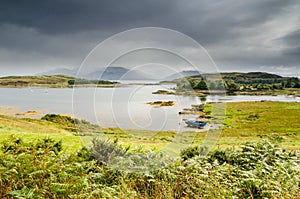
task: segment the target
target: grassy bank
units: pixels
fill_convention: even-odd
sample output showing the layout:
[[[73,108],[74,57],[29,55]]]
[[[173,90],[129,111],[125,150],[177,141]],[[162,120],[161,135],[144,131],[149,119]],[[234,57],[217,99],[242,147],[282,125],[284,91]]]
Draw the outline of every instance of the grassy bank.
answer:
[[[264,102],[240,102],[226,103],[226,115],[223,128],[220,136],[216,144],[215,148],[225,148],[238,147],[242,144],[249,141],[259,141],[265,139],[270,136],[281,139],[281,147],[291,150],[300,150],[300,103],[274,102],[266,101]],[[123,143],[129,143],[136,146],[140,145],[149,149],[156,148],[158,149],[162,148],[175,139],[181,144],[184,144],[184,141],[189,140],[195,145],[202,144],[203,140],[206,138],[207,132],[186,132],[178,134],[174,132],[157,132],[147,131],[125,130],[120,129],[106,128],[104,133],[112,139],[117,138]],[[206,109],[209,109],[210,104]]]
[[[225,123],[218,141],[215,147],[224,148],[238,146],[248,141],[258,141],[264,139],[269,136],[279,136],[282,141],[281,147],[288,149],[300,149],[300,103],[274,102],[267,101],[263,102],[235,102],[226,104],[226,116]],[[200,145],[205,138],[207,132],[186,132],[178,134],[170,131],[158,131],[136,130],[112,128],[103,128],[85,123],[74,125],[67,128],[65,123],[58,123],[54,121],[27,119],[16,118],[5,116],[0,116],[0,141],[4,140],[13,135],[22,137],[25,139],[33,139],[40,137],[48,136],[55,139],[61,139],[68,144],[67,151],[76,151],[81,144],[81,141],[88,137],[89,134],[100,134],[112,139],[118,138],[120,142],[134,146],[143,146],[149,149],[161,149],[176,138],[180,142],[186,140],[193,140],[193,144]],[[76,135],[75,129],[80,127],[80,133],[85,136],[80,137]]]
[[[82,145],[80,138],[81,137],[75,136],[74,132],[65,129],[62,125],[56,124],[52,122],[41,120],[21,118],[15,118],[7,116],[0,115],[0,143],[13,137],[17,137],[21,138],[25,141],[35,140],[41,138],[47,137],[52,138],[56,140],[61,140],[65,143],[64,152],[69,153],[74,152],[79,149]]]
[[[239,145],[243,142],[248,141],[258,140],[270,135],[279,135],[283,138],[282,147],[289,149],[300,149],[300,103],[273,102],[269,101],[263,102],[249,102],[227,103],[225,127],[222,132],[219,142],[221,146],[232,145]]]
[[[222,90],[212,90],[214,89],[207,90],[203,90],[183,89],[177,89],[173,91],[161,90],[154,91],[153,94],[172,95],[196,96],[201,97],[205,97],[209,95],[218,95],[218,94],[222,95],[226,92],[227,95],[266,95],[270,96],[285,95],[299,97],[300,95],[300,88],[282,88],[284,89],[270,90],[266,90],[268,89],[262,90],[249,90],[239,91],[229,92]]]

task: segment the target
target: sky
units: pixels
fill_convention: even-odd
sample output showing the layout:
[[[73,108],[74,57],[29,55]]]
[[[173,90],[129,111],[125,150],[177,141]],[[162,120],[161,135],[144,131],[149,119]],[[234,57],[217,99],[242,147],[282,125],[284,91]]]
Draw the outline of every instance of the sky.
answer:
[[[195,40],[205,48],[216,64],[219,71],[263,71],[270,72],[285,76],[300,76],[300,0],[294,0],[162,0],[129,0],[125,1],[109,0],[28,0],[24,1],[18,0],[0,0],[0,76],[27,74],[34,74],[58,68],[78,68],[89,53],[102,41],[120,32],[135,28],[148,27],[159,27],[174,30],[182,33]],[[175,40],[171,43],[174,48],[190,49]],[[129,42],[125,40],[119,40],[115,47],[128,45],[136,40]],[[131,59],[140,59],[139,63],[143,63],[143,56],[136,56]]]

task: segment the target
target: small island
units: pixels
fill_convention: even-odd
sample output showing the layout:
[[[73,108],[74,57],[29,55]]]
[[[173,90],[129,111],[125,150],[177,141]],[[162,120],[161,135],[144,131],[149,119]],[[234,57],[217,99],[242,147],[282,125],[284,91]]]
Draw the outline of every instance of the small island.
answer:
[[[43,75],[41,76],[13,76],[1,77],[0,80],[0,87],[3,88],[12,88],[33,87],[39,87],[58,88],[79,87],[108,87],[115,86],[119,83],[105,80],[91,80],[79,78],[63,75]]]
[[[146,103],[155,107],[171,106],[175,105],[174,101],[156,101],[152,102],[148,102]]]
[[[176,93],[174,92],[173,92],[165,90],[158,90],[151,93],[154,94],[158,94],[169,95],[173,95]]]
[[[222,73],[218,74],[214,73],[204,74],[192,76],[188,76],[183,78],[175,79],[171,81],[160,83],[171,83],[176,84],[176,88],[174,88],[174,92],[163,90],[159,90],[152,93],[154,94],[160,94],[171,95],[169,94],[180,95],[203,96],[216,94],[239,95],[290,95],[298,97],[300,96],[300,79],[296,77],[285,77],[274,74],[263,72],[250,72],[246,73],[238,72],[233,72],[229,73]]]

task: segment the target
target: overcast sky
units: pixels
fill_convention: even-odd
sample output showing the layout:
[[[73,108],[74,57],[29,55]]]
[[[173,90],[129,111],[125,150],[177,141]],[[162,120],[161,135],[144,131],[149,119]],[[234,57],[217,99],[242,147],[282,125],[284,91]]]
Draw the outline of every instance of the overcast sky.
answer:
[[[205,47],[216,63],[220,71],[266,71],[284,75],[300,76],[300,0],[294,0],[158,0],[59,0],[0,0],[0,75],[33,74],[57,68],[77,68],[88,54],[98,43],[115,34],[129,29],[143,27],[160,27],[172,29],[183,33],[194,39]],[[172,45],[180,48],[182,44],[175,41]]]

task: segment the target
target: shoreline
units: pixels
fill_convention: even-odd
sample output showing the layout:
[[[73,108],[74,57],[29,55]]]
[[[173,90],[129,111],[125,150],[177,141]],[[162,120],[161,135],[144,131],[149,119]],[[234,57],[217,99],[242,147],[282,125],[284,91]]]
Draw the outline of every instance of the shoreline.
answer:
[[[298,129],[300,128],[299,115],[300,108],[299,103],[291,102],[275,102],[268,101],[264,102],[231,102],[226,104],[226,116],[222,127],[214,130],[221,132],[214,147],[227,147],[238,146],[242,143],[250,141],[260,140],[272,135],[280,135],[283,139],[282,146],[287,149],[298,150],[300,145],[299,138],[300,135]],[[129,143],[133,145],[143,145],[149,148],[155,147],[159,149],[171,142],[178,137],[182,141],[186,139],[191,140],[192,144],[201,144],[208,134],[208,129],[214,132],[211,126],[215,124],[209,122],[207,127],[203,129],[189,129],[181,132],[177,132],[173,130],[148,130],[126,129],[103,127],[89,123],[83,123],[83,131],[90,132],[100,132],[107,138],[112,139],[118,139],[123,143]],[[52,122],[47,122],[40,119],[31,119],[27,117],[5,116],[0,113],[0,133],[1,131],[0,141],[12,135],[19,135],[31,138],[33,137],[52,136],[52,135],[58,139],[84,139],[88,138],[89,134],[87,134],[87,138],[84,133],[79,135],[75,132],[66,130],[65,125]],[[61,130],[64,134],[59,133]],[[0,109],[4,110],[1,106]],[[280,115],[281,117],[275,115]]]
[[[242,95],[247,96],[245,95],[252,96],[281,96],[279,95],[287,96],[300,97],[300,88],[298,89],[288,89],[268,91],[245,91],[227,92],[220,90],[177,90],[175,89],[171,91],[169,90],[158,90],[151,93],[157,95],[170,95],[187,96],[206,97],[210,95],[222,95],[231,96]],[[119,83],[117,84],[82,84],[70,86],[47,85],[41,84],[43,85],[28,85],[24,86],[20,85],[15,86],[11,85],[6,86],[0,85],[0,89],[4,88],[7,89],[25,89],[23,88],[36,89],[44,88],[47,89],[64,89],[68,88],[72,89],[77,88],[115,88],[119,87],[138,86],[146,86],[161,85],[165,84],[153,83]]]
[[[0,89],[3,88],[49,88],[47,89],[56,88],[94,88],[98,88],[96,87],[103,88],[112,88],[116,87],[135,86],[146,86],[157,85],[161,85],[157,83],[119,83],[117,84],[85,84],[71,85],[73,86],[67,85],[52,85],[48,84],[34,85],[16,85],[18,86],[11,85],[3,86],[5,85],[0,85]]]
[[[266,90],[260,91],[243,91],[229,92],[221,90],[178,90],[174,89],[173,91],[163,90],[159,90],[152,92],[152,94],[169,95],[189,96],[204,97],[211,95],[218,95],[220,94],[230,96],[242,95],[257,96],[281,96],[279,95],[289,96],[300,97],[300,88],[296,89],[291,89],[275,90],[269,91],[271,90],[265,91]]]

